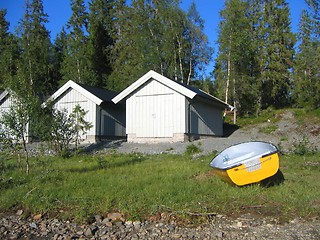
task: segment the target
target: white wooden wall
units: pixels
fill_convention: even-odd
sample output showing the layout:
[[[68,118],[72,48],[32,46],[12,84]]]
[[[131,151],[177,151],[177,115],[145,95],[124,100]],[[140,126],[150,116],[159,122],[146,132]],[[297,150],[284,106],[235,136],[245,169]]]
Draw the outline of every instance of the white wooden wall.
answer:
[[[96,134],[96,104],[94,103],[86,97],[77,91],[73,89],[69,89],[61,96],[57,99],[55,105],[54,103],[54,108],[55,108],[61,111],[65,109],[69,114],[72,113],[73,110],[76,105],[80,105],[82,109],[83,109],[87,112],[88,110],[88,112],[85,116],[85,120],[92,123],[93,127],[87,132],[87,135],[91,136],[95,136]]]
[[[4,100],[0,106],[0,116],[5,112],[9,110],[10,107],[12,102],[11,97],[9,97],[5,99]],[[3,128],[3,127],[0,123],[0,127]]]
[[[127,134],[136,134],[136,137],[172,137],[174,133],[185,133],[186,129],[185,100],[186,101],[184,96],[171,89],[155,80],[148,81],[148,82],[129,97],[126,102],[126,130]]]
[[[10,108],[13,102],[13,100],[11,96],[9,94],[9,97],[6,97],[0,106],[0,117],[4,111],[5,112],[9,111]],[[25,134],[27,142],[30,142],[31,141],[31,137],[29,135],[29,124],[27,124],[26,127],[26,132]],[[3,128],[5,127],[0,124],[0,127]]]

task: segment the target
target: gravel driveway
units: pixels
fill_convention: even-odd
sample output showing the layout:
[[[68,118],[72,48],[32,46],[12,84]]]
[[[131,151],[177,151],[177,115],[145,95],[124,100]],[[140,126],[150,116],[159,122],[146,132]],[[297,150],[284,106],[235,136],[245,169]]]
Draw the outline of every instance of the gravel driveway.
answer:
[[[320,126],[316,125],[301,126],[296,123],[293,114],[289,111],[282,115],[279,121],[273,122],[272,119],[264,123],[244,128],[237,129],[229,126],[225,131],[227,132],[226,137],[210,137],[190,142],[186,142],[147,144],[130,143],[122,140],[107,142],[102,142],[92,145],[87,148],[90,151],[116,151],[120,153],[127,153],[138,152],[148,154],[157,154],[164,153],[181,154],[185,152],[188,145],[193,144],[201,148],[203,156],[209,154],[215,151],[219,152],[228,147],[235,144],[250,141],[266,141],[274,144],[283,152],[288,152],[293,150],[300,144],[304,144],[309,149],[320,150],[319,138]],[[270,128],[275,129],[271,132],[265,132]]]

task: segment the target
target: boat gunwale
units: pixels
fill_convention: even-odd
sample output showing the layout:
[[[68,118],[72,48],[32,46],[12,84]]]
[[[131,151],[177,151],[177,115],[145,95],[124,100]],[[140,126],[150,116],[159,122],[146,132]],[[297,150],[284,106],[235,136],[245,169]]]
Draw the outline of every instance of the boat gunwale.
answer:
[[[272,143],[267,142],[263,141],[246,141],[248,142],[239,143],[231,145],[218,153],[212,160],[210,164],[211,167],[215,169],[226,171],[231,169],[234,168],[241,166],[245,161],[245,160],[241,162],[231,166],[227,166],[226,168],[220,168],[211,166],[211,164],[216,157],[220,155],[220,154],[226,150],[235,146],[236,146],[248,143],[263,143],[268,144],[273,146],[276,150],[262,155],[261,156],[257,155],[255,157],[259,156],[259,159],[262,158],[278,153],[279,153],[277,146]]]

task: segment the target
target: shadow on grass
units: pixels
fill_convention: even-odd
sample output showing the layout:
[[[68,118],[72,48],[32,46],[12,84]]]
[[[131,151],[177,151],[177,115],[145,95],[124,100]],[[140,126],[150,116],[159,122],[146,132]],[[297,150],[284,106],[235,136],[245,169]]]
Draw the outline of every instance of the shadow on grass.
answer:
[[[265,179],[260,182],[261,186],[264,187],[269,188],[267,187],[277,186],[283,183],[285,180],[284,176],[280,169],[279,169],[276,174],[270,177]]]
[[[77,167],[69,169],[66,171],[71,172],[84,173],[86,172],[95,171],[103,169],[109,169],[116,168],[138,164],[146,160],[147,160],[147,158],[141,155],[130,155],[126,158],[128,159],[118,159],[118,161],[113,161],[111,162],[106,159],[102,157],[97,158],[97,164],[93,166],[87,167]]]
[[[99,142],[92,144],[84,148],[84,152],[87,153],[93,153],[93,152],[105,149],[116,149],[120,147],[121,147],[122,143],[126,141],[125,139],[120,139],[116,140],[103,140]]]
[[[130,159],[121,160],[113,162],[109,162],[108,160],[101,158],[98,159],[98,167],[99,169],[110,168],[115,168],[125,166],[134,165],[142,162],[146,160],[147,158],[139,154],[138,155],[130,156]]]

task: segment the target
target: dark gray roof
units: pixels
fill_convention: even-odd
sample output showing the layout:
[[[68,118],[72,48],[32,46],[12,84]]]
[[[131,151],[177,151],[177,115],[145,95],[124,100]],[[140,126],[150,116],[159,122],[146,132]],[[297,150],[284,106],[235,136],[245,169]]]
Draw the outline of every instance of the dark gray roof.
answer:
[[[225,108],[229,108],[233,107],[229,105],[218,98],[211,95],[199,89],[189,85],[176,81],[175,82],[192,91],[197,94],[197,96],[203,99],[210,100],[208,101],[214,102],[220,105],[221,107]]]
[[[76,83],[86,90],[92,94],[99,98],[105,102],[112,102],[112,98],[113,98],[119,93],[112,91],[101,88],[99,88],[82,84]]]

